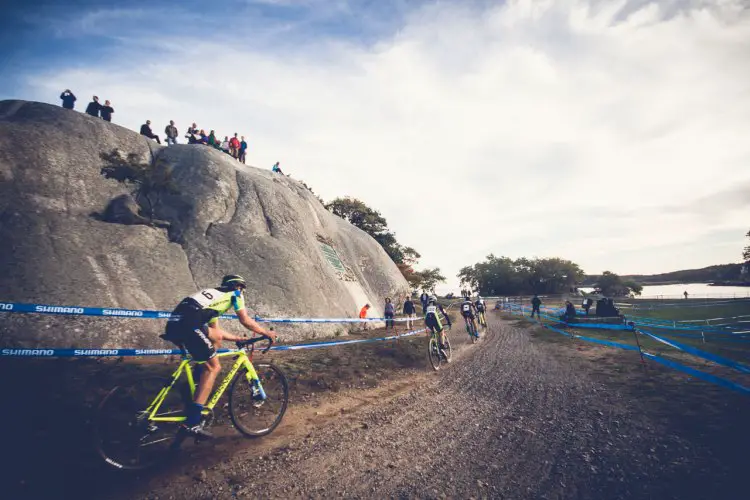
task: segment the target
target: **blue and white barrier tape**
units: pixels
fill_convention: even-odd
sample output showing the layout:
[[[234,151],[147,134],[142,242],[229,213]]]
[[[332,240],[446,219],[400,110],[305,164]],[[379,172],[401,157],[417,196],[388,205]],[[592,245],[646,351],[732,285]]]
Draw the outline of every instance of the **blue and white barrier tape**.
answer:
[[[122,357],[180,355],[181,351],[177,349],[110,349],[38,348],[34,349],[18,348],[2,348],[0,352],[0,357],[39,357],[43,358],[54,357]],[[280,345],[275,345],[270,348],[274,351],[284,351],[330,347],[335,346],[394,340],[423,333],[428,330],[423,328],[400,334],[385,337],[336,341],[326,341],[300,344]],[[224,353],[237,351],[237,349],[221,349],[216,352]]]
[[[717,364],[729,367],[743,373],[750,374],[750,367],[744,365],[740,363],[715,354],[709,353],[693,347],[671,340],[658,336],[645,330],[637,330],[641,333],[659,342],[692,355],[698,357],[711,361]]]
[[[741,385],[729,380],[718,377],[661,357],[639,349],[646,358],[682,372],[686,373],[694,377],[717,385],[750,395],[750,388]],[[560,334],[589,342],[631,351],[639,351],[638,347],[632,345],[600,339],[582,336],[568,332],[537,322],[540,326]]]
[[[4,302],[0,302],[0,312],[27,313],[86,316],[96,316],[130,318],[159,319],[167,319],[173,316],[170,311],[159,311],[115,308],[108,308],[73,306],[66,306]],[[264,318],[256,316],[255,321],[266,323],[351,323],[384,322],[387,318]],[[404,317],[391,319],[396,322],[412,321],[424,318],[415,316],[411,318]],[[225,314],[220,317],[226,319],[237,319],[237,315]]]

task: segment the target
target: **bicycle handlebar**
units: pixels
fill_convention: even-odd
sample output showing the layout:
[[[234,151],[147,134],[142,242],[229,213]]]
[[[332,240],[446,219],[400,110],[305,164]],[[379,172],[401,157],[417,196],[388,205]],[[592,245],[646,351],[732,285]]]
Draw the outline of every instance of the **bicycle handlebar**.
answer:
[[[268,345],[263,349],[262,353],[267,353],[273,345],[273,340],[269,337],[262,335],[261,336],[249,339],[236,342],[236,346],[241,349],[250,346],[254,345],[256,343],[263,341],[267,341]]]

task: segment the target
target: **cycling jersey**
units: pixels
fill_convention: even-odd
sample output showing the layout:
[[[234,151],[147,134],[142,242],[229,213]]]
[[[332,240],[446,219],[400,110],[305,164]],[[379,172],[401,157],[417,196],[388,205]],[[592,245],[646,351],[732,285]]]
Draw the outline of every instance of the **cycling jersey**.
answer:
[[[438,307],[433,304],[429,304],[425,309],[425,325],[430,328],[431,331],[440,333],[442,330],[442,325],[438,315]]]
[[[173,311],[166,326],[165,332],[161,337],[187,349],[191,356],[198,361],[206,361],[216,355],[215,347],[208,337],[208,326],[214,324],[220,316],[232,308],[237,312],[245,308],[244,299],[241,290],[224,291],[212,288],[202,290],[182,300]]]
[[[478,312],[483,312],[485,311],[485,307],[484,303],[480,300],[478,300],[475,302],[475,306]]]
[[[461,314],[466,317],[472,317],[474,316],[473,311],[473,306],[472,302],[468,301],[464,301],[460,306]]]

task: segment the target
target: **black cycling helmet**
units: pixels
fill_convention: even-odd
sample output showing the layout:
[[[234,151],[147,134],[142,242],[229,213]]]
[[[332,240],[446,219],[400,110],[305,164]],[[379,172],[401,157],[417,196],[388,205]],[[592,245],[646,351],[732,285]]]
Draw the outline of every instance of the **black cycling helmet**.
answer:
[[[226,288],[233,288],[239,285],[244,289],[247,285],[245,280],[242,276],[236,275],[225,275],[222,280],[221,287]]]

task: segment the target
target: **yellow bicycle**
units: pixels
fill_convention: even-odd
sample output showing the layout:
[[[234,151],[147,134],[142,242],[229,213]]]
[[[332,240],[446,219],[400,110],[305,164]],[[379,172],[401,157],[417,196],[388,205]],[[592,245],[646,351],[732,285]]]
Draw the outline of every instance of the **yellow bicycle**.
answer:
[[[94,423],[95,448],[106,463],[118,469],[140,470],[156,465],[178,452],[185,436],[177,431],[178,425],[185,420],[185,406],[192,401],[196,386],[190,359],[183,350],[181,362],[169,378],[157,377],[143,378],[132,383],[115,387],[104,397],[98,407]],[[234,357],[234,364],[203,409],[206,428],[214,421],[214,408],[229,386],[228,410],[232,423],[239,432],[248,437],[264,436],[272,432],[281,422],[288,404],[288,382],[283,372],[272,363],[253,365],[252,358],[255,343],[266,340],[270,342],[264,352],[269,350],[272,342],[264,336],[236,343],[239,350],[216,354],[220,357]],[[187,384],[181,386],[181,390],[173,390],[184,372]]]

